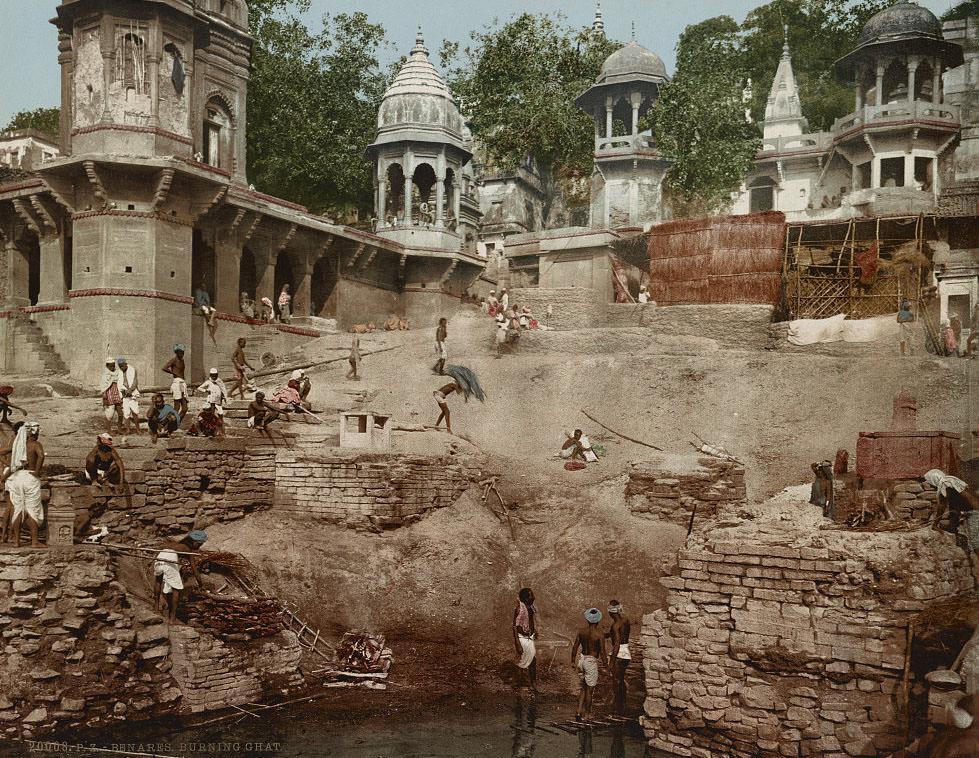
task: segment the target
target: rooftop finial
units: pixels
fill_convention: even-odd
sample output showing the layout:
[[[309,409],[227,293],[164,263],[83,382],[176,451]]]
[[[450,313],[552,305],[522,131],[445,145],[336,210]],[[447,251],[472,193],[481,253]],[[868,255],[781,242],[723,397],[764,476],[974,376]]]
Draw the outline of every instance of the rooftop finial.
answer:
[[[411,54],[419,52],[423,53],[427,56],[429,52],[425,45],[421,24],[419,24],[417,29],[415,46],[411,49]]]
[[[602,16],[601,4],[600,0],[598,0],[594,20],[592,26],[592,35],[605,37],[604,24]]]
[[[784,36],[783,53],[782,57],[786,60],[790,58],[790,55],[788,39],[788,24],[784,24]]]

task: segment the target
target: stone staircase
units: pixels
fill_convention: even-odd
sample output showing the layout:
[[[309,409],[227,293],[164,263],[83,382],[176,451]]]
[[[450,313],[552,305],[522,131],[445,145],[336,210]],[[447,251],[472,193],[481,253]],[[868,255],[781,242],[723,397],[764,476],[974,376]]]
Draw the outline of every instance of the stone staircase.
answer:
[[[11,319],[11,335],[13,343],[14,370],[22,373],[67,375],[70,370],[41,328],[25,314],[17,312]]]

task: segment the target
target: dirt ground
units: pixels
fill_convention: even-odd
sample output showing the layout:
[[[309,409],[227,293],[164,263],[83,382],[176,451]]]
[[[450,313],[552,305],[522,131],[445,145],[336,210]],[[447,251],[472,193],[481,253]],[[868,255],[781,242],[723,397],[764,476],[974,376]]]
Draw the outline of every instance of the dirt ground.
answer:
[[[575,353],[514,351],[497,360],[489,318],[471,311],[449,320],[449,362],[473,368],[488,396],[486,403],[450,398],[453,430],[468,443],[481,472],[500,476],[500,491],[514,515],[513,531],[484,505],[478,488],[471,488],[458,502],[410,526],[379,534],[289,521],[270,511],[233,523],[208,527],[210,548],[239,552],[264,570],[267,588],[294,606],[329,636],[357,627],[387,634],[395,653],[393,681],[434,698],[465,698],[468,691],[511,689],[517,680],[510,629],[516,592],[522,585],[535,588],[544,628],[539,652],[544,692],[554,695],[576,688],[568,646],[586,608],[619,598],[638,629],[642,615],[662,606],[666,592],[655,580],[672,569],[684,529],[633,515],[624,504],[625,470],[630,460],[654,460],[658,453],[607,432],[583,415],[585,411],[623,434],[660,446],[666,456],[689,454],[696,434],[726,448],[746,463],[749,506],[764,519],[767,500],[787,487],[809,482],[809,464],[847,448],[853,462],[858,432],[889,429],[893,395],[904,389],[917,396],[919,428],[962,432],[966,458],[977,416],[969,404],[979,397],[979,361],[900,356],[881,349],[757,349],[720,347],[713,341],[690,340],[685,352],[673,338],[664,350],[651,329],[648,343],[631,339],[629,352],[608,353],[595,329],[583,335]],[[362,359],[362,382],[345,381],[345,361],[312,370],[314,408],[348,408],[356,393],[365,393],[368,405],[409,424],[433,424],[438,411],[430,393],[446,381],[432,373],[432,329],[361,336],[361,351],[397,347]],[[30,399],[31,412],[45,426],[41,437],[52,453],[82,450],[102,427],[96,397]],[[600,461],[574,473],[553,457],[564,440],[563,430],[577,427],[607,451]],[[351,335],[324,336],[286,359],[341,357]],[[442,432],[407,434],[400,444],[439,447],[450,439]],[[129,446],[147,449],[149,440],[129,438]],[[795,502],[783,492],[770,508]],[[791,517],[791,507],[774,517]]]

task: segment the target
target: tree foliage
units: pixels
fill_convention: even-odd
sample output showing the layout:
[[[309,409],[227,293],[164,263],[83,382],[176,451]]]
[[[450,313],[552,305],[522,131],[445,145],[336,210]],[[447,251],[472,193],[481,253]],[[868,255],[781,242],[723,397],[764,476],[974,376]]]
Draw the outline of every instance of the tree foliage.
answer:
[[[259,190],[306,205],[314,212],[341,211],[353,208],[371,209],[372,183],[370,165],[363,156],[375,133],[377,108],[388,80],[379,64],[378,53],[385,40],[382,26],[369,23],[365,13],[325,15],[320,33],[313,34],[296,14],[309,10],[309,0],[252,0],[249,6],[249,23],[255,42],[252,53],[248,103],[248,174]]]
[[[55,137],[59,134],[60,107],[40,108],[28,111],[21,111],[15,114],[3,131],[31,128]]]
[[[942,21],[959,20],[963,20],[970,17],[979,18],[979,0],[965,0],[946,11],[941,17]]]
[[[594,83],[606,58],[621,45],[603,37],[591,37],[588,30],[567,25],[563,16],[523,13],[502,24],[498,21],[471,35],[470,43],[463,49],[456,43],[446,43],[441,50],[441,64],[447,75],[448,83],[476,137],[493,164],[511,170],[529,153],[534,155],[542,168],[556,174],[573,175],[591,172],[594,143],[593,118],[574,105],[574,99]]]
[[[679,215],[708,212],[721,206],[750,168],[760,145],[756,128],[746,120],[742,100],[743,83],[743,57],[738,45],[738,26],[731,17],[723,16],[687,27],[677,44],[677,71],[671,82],[662,86],[660,96],[641,124],[641,128],[651,128],[658,148],[672,163],[667,174],[667,187]]]
[[[834,74],[833,63],[855,47],[859,33],[871,16],[892,4],[891,0],[774,0],[750,12],[741,27],[742,37],[740,45],[743,54],[744,72],[753,82],[752,116],[759,122],[763,119],[768,96],[784,43],[784,24],[788,25],[788,37],[793,69],[799,87],[802,110],[813,131],[828,131],[835,120],[851,112],[854,106],[853,90],[837,81]]]

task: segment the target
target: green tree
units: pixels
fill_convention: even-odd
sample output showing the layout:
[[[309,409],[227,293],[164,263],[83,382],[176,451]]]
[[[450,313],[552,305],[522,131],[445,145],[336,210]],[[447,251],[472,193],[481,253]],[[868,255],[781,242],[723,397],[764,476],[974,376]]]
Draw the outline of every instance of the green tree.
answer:
[[[6,131],[32,128],[49,135],[57,136],[59,132],[60,107],[40,108],[29,111],[21,111],[15,114],[4,129]]]
[[[594,144],[592,118],[574,105],[574,99],[594,83],[605,59],[621,45],[603,37],[592,38],[586,29],[567,26],[563,16],[523,13],[502,24],[497,20],[482,31],[472,33],[470,43],[462,51],[457,43],[448,43],[441,49],[441,62],[450,87],[482,148],[492,163],[504,169],[512,169],[529,153],[535,156],[540,166],[555,175],[578,175],[591,173]]]
[[[356,208],[369,211],[373,202],[370,164],[364,160],[364,151],[375,133],[377,108],[388,80],[379,63],[377,54],[384,42],[383,27],[370,23],[364,13],[326,15],[320,32],[314,35],[296,15],[309,10],[309,0],[253,0],[249,8],[250,28],[255,38],[248,95],[248,175],[259,190],[300,203],[317,213],[340,212]]]
[[[851,112],[854,106],[853,90],[835,79],[833,63],[854,48],[861,30],[871,16],[892,4],[891,0],[774,0],[751,11],[741,26],[742,37],[740,45],[743,54],[744,72],[753,82],[752,116],[759,121],[763,120],[767,99],[784,45],[784,25],[788,25],[788,37],[793,69],[799,88],[802,110],[813,131],[828,131],[835,120]]]
[[[738,26],[732,18],[724,16],[686,27],[677,45],[677,69],[673,80],[661,87],[660,96],[641,124],[642,128],[651,128],[658,148],[672,163],[666,176],[666,187],[677,215],[691,215],[709,212],[722,207],[732,191],[751,167],[754,156],[760,147],[757,128],[746,121],[742,99],[744,82],[742,54],[738,44]]]
[[[972,17],[979,17],[979,0],[966,0],[962,2],[946,11],[941,17],[942,21],[957,20],[962,20]]]

